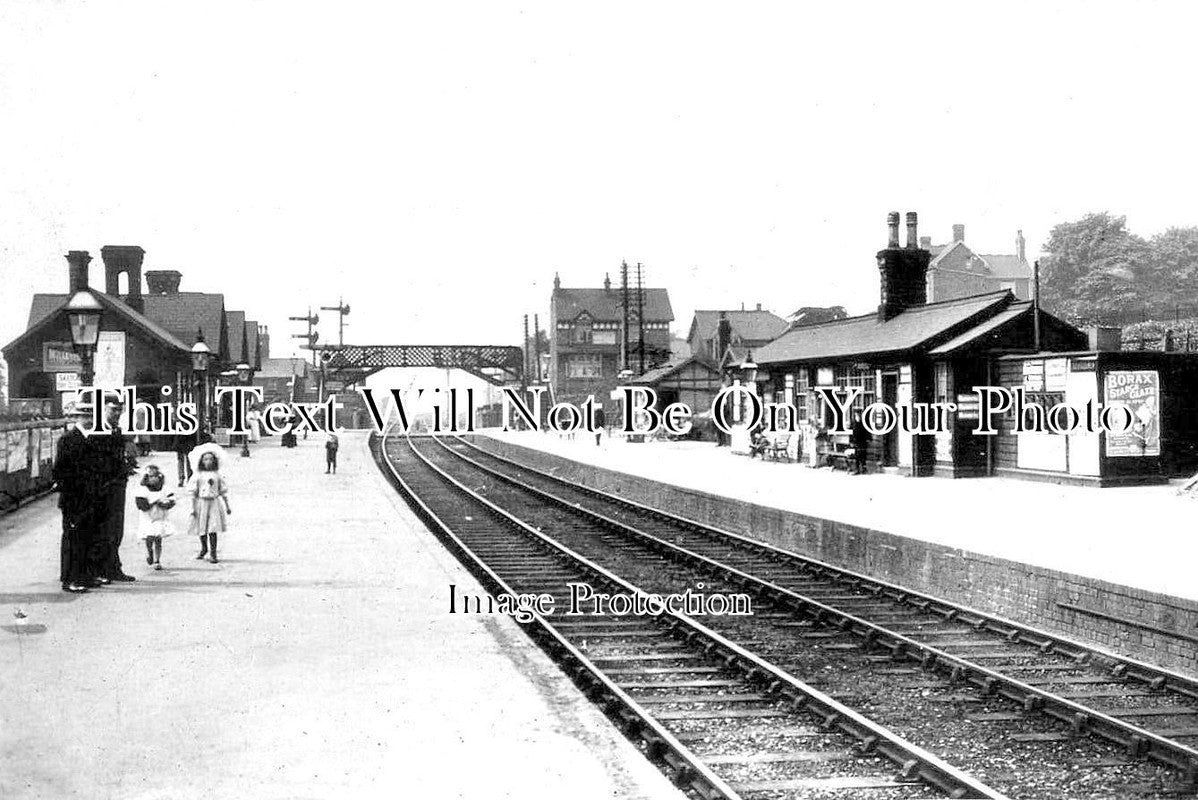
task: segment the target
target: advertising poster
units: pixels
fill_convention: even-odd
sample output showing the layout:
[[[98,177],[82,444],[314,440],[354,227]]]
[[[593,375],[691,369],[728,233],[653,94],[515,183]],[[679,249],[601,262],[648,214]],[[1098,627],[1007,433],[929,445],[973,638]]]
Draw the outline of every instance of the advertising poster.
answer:
[[[126,354],[125,333],[118,331],[100,331],[95,356],[95,375],[94,384],[99,387],[106,388],[119,388],[124,386],[126,377],[125,362]]]
[[[1160,456],[1160,379],[1158,371],[1140,370],[1136,371],[1116,371],[1108,373],[1105,378],[1105,397],[1107,404],[1125,407],[1130,411],[1133,422],[1132,429],[1125,433],[1108,433],[1106,437],[1106,455],[1115,457]]]
[[[6,468],[8,473],[13,473],[27,468],[29,456],[29,430],[13,430],[7,432],[6,437],[8,442]]]

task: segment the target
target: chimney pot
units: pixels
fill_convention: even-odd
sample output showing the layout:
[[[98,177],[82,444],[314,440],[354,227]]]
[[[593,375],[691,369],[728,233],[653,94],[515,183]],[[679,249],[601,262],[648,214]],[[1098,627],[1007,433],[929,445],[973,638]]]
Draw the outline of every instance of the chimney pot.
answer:
[[[69,293],[73,295],[77,292],[88,288],[88,282],[89,264],[92,259],[88,251],[69,251],[66,255],[69,267]]]
[[[899,221],[900,217],[899,212],[890,212],[888,215],[888,248],[899,248]]]
[[[762,305],[759,301],[757,304],[756,302],[756,308],[757,312],[762,310]]]
[[[952,226],[953,232],[953,242],[963,242],[965,237],[965,228],[964,224],[955,224]]]
[[[157,295],[178,294],[181,280],[181,273],[176,270],[152,270],[145,273],[148,294]]]
[[[1026,242],[1022,233],[1022,230],[1017,230],[1016,243],[1016,253],[1020,260],[1026,261]]]
[[[915,249],[918,247],[917,224],[917,212],[906,212],[907,241],[906,245],[908,249]]]

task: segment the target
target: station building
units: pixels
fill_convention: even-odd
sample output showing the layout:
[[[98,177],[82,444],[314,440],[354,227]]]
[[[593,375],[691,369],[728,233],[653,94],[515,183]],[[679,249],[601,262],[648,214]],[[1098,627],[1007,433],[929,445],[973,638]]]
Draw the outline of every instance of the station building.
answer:
[[[881,300],[877,313],[791,329],[753,354],[753,370],[740,378],[759,387],[766,400],[793,402],[807,431],[828,427],[830,412],[814,389],[819,386],[860,389],[854,408],[860,410],[878,400],[893,407],[914,403],[957,402],[962,409],[951,417],[951,430],[937,435],[904,434],[897,431],[872,438],[868,460],[875,465],[913,476],[941,475],[959,477],[994,474],[992,437],[975,436],[976,407],[970,408],[973,387],[996,384],[995,356],[1014,353],[1073,352],[1087,349],[1087,334],[1042,311],[1038,313],[1031,302],[1018,300],[1008,289],[939,302],[927,303],[927,273],[933,255],[918,244],[915,213],[907,214],[907,247],[899,245],[899,215],[890,215],[888,246],[877,253]]]
[[[27,330],[1,350],[9,367],[10,389],[14,406],[30,400],[43,402],[51,416],[60,412],[63,396],[70,396],[78,385],[82,362],[72,343],[65,307],[75,292],[88,291],[102,307],[99,339],[94,357],[94,384],[108,389],[136,385],[140,400],[152,403],[162,402],[161,387],[172,386],[171,400],[193,400],[194,380],[190,349],[200,336],[211,351],[207,386],[209,393],[222,379],[221,375],[243,362],[256,371],[269,353],[269,332],[241,311],[227,311],[223,294],[179,291],[181,273],[172,269],[145,272],[146,290],[143,294],[142,269],[145,251],[139,246],[106,246],[101,249],[105,278],[105,292],[91,287],[89,279],[91,256],[87,251],[68,252],[68,293],[33,295]]]

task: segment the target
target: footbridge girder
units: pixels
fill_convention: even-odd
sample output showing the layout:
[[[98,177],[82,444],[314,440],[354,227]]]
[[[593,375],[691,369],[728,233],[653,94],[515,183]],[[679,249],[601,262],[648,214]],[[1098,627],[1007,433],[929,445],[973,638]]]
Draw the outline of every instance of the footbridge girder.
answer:
[[[327,375],[332,378],[350,381],[359,381],[370,375],[387,368],[424,367],[459,369],[496,385],[509,385],[521,382],[523,375],[523,353],[520,347],[493,345],[318,345],[313,348],[318,354]]]

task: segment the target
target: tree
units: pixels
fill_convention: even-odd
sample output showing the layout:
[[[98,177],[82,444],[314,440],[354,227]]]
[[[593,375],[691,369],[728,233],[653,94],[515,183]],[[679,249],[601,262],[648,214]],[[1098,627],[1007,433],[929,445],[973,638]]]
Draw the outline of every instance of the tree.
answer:
[[[1117,317],[1144,305],[1151,299],[1152,251],[1146,241],[1127,230],[1125,218],[1104,212],[1086,215],[1081,220],[1055,225],[1045,248],[1046,256],[1041,262],[1041,299],[1046,308],[1070,319],[1092,321]]]
[[[1151,273],[1151,305],[1158,311],[1157,315],[1170,313],[1175,306],[1189,306],[1189,313],[1193,314],[1193,308],[1198,302],[1198,227],[1187,227],[1169,229],[1152,237],[1149,243],[1152,252]]]

